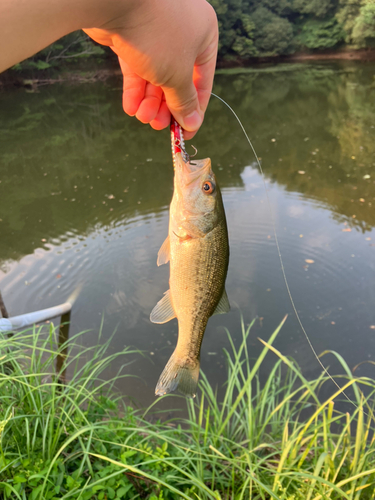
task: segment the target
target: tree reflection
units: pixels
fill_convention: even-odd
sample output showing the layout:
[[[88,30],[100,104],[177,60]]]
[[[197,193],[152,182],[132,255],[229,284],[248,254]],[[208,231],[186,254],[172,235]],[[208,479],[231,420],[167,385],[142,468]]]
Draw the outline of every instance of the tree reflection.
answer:
[[[375,213],[372,206],[375,200],[374,172],[375,160],[375,100],[374,65],[359,64],[342,66],[324,65],[301,65],[297,67],[283,66],[245,75],[219,75],[216,91],[222,95],[228,94],[228,87],[237,89],[236,94],[230,93],[229,103],[237,110],[246,128],[251,135],[258,154],[262,156],[264,171],[271,180],[283,186],[289,191],[297,192],[314,199],[333,211],[334,218],[362,231],[370,230],[375,224]],[[248,75],[248,89],[245,82]],[[225,140],[223,135],[220,142]]]

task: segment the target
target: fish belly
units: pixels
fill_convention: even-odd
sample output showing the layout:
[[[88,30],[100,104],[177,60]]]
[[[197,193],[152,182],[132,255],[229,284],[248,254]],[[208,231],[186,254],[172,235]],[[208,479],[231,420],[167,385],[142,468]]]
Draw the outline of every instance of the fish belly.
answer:
[[[174,234],[170,235],[171,241],[170,288],[173,305],[179,324],[179,333],[176,354],[192,359],[199,359],[200,348],[207,321],[214,311],[223,293],[224,289],[229,257],[229,248],[226,227],[224,223],[217,226],[203,238],[194,238],[181,240]]]

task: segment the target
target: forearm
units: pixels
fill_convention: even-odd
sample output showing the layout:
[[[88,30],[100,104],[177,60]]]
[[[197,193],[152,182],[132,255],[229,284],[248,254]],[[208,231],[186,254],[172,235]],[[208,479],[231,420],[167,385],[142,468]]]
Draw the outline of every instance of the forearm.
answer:
[[[117,15],[116,8],[116,1],[112,0],[0,0],[0,72],[29,57],[70,32],[83,28],[99,27],[108,22]],[[130,10],[135,0],[127,0],[121,4],[129,7]]]

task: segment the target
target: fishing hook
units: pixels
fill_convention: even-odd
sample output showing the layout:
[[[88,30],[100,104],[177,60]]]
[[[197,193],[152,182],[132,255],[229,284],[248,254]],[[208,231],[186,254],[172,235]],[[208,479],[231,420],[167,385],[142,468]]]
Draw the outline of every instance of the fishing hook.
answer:
[[[193,146],[192,146],[195,151],[195,155],[189,155],[186,150],[183,135],[183,129],[173,117],[171,119],[170,129],[171,133],[172,151],[173,159],[176,153],[181,153],[183,159],[185,163],[189,163],[191,157],[194,157],[197,153],[197,149]]]

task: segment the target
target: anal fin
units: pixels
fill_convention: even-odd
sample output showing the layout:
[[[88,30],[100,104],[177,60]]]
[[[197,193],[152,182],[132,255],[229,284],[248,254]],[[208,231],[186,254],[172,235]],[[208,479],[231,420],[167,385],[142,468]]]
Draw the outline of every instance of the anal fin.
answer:
[[[222,295],[222,296],[213,314],[213,315],[220,314],[224,314],[230,311],[230,305],[227,294],[225,288]]]

